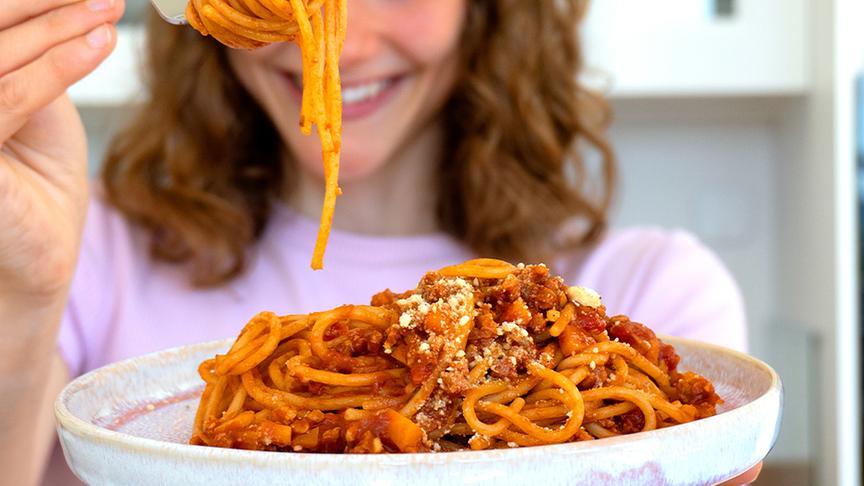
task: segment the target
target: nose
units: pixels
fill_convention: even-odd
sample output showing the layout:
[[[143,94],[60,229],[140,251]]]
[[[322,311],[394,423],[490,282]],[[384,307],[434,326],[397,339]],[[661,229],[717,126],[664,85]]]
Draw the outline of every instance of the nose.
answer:
[[[340,67],[346,69],[364,63],[377,54],[381,46],[381,23],[382,17],[372,3],[367,0],[350,0],[348,4],[348,22],[346,32],[346,37],[340,60]]]

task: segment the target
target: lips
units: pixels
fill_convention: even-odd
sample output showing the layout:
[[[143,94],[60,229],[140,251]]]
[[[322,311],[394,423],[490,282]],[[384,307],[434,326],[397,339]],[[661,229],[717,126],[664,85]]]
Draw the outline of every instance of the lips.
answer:
[[[371,81],[346,83],[342,84],[343,121],[348,122],[369,116],[377,111],[387,103],[403,80],[402,76],[382,78]],[[298,100],[302,97],[302,78],[298,75],[287,75],[294,92]]]

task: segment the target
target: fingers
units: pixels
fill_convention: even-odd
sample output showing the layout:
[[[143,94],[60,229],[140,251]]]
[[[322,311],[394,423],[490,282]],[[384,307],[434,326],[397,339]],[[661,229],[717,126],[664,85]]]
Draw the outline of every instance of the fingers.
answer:
[[[101,24],[117,21],[122,14],[122,3],[115,0],[87,0],[64,6],[50,11],[0,31],[0,46],[8,46],[0,51],[0,78],[5,75],[35,60],[52,47],[74,38],[85,34]]]
[[[4,0],[4,4],[2,9],[0,9],[0,30],[16,25],[26,20],[57,8],[82,1],[83,0]]]
[[[4,0],[5,5],[0,10],[0,145],[22,127],[30,116],[59,96],[72,84],[94,69],[113,49],[116,34],[111,24],[119,19],[123,12],[124,0]]]
[[[116,42],[116,32],[112,24],[101,24],[89,32],[62,43],[51,48],[36,60],[0,78],[0,142],[8,139],[20,129],[32,115],[64,93],[68,86],[79,80],[95,68],[112,50]]]

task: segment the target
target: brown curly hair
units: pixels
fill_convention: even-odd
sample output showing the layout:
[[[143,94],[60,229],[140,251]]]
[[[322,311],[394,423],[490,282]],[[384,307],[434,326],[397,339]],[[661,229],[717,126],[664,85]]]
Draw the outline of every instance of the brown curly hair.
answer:
[[[603,98],[582,86],[577,78],[584,60],[578,30],[587,0],[469,0],[467,20],[461,44],[461,71],[454,90],[443,111],[447,145],[440,169],[438,220],[442,228],[479,254],[523,261],[548,259],[563,248],[558,232],[569,219],[583,222],[579,234],[566,245],[591,244],[605,227],[615,179],[615,159],[606,135],[611,110]],[[107,200],[129,218],[150,230],[152,255],[158,259],[186,264],[193,283],[212,286],[229,280],[244,271],[247,249],[257,241],[267,224],[274,200],[286,200],[285,172],[298,169],[285,162],[287,149],[270,120],[238,81],[228,63],[225,48],[189,29],[172,27],[154,17],[149,20],[148,97],[132,124],[116,137],[110,147],[102,175]],[[592,178],[579,149],[592,148],[600,154],[600,173]]]

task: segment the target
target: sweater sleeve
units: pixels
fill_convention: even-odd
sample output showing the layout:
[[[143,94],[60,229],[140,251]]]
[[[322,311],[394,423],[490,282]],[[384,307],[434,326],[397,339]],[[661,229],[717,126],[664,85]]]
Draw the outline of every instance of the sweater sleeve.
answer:
[[[571,283],[591,287],[599,292],[610,315],[624,314],[661,334],[679,336],[708,342],[743,351],[747,350],[747,327],[743,300],[734,278],[717,256],[696,238],[688,232],[638,228],[619,232],[609,236],[594,249],[577,271],[568,274],[577,276]]]

